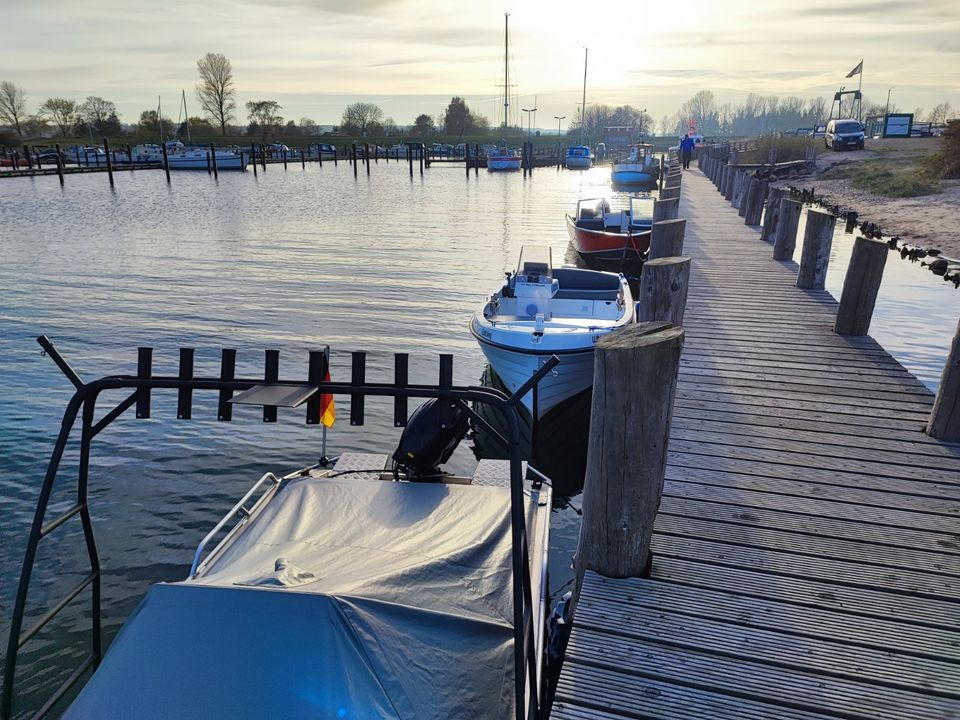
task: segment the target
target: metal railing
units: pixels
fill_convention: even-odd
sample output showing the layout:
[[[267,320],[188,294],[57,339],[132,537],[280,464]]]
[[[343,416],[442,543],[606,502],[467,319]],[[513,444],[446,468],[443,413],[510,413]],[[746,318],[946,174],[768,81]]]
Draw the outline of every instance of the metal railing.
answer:
[[[195,377],[193,371],[194,349],[181,348],[178,376],[152,376],[153,348],[139,347],[137,375],[110,375],[86,384],[45,335],[36,340],[77,389],[65,409],[60,430],[40,491],[23,562],[11,621],[0,701],[0,720],[11,719],[18,654],[21,648],[89,586],[92,605],[90,643],[91,653],[32,717],[44,717],[90,669],[98,667],[103,655],[101,632],[101,571],[88,503],[89,466],[92,440],[134,405],[138,419],[151,417],[150,396],[154,390],[178,390],[177,418],[191,419],[193,391],[218,391],[218,420],[231,421],[233,393],[257,387],[289,386],[306,390],[306,424],[320,424],[321,394],[347,394],[351,395],[350,425],[363,425],[365,396],[394,397],[394,426],[406,426],[408,398],[445,398],[458,406],[508,453],[510,468],[512,563],[516,720],[539,720],[542,716],[542,689],[538,678],[533,621],[534,614],[525,513],[518,409],[520,399],[560,362],[554,355],[511,396],[493,388],[452,385],[452,355],[440,355],[438,385],[411,384],[408,380],[408,355],[394,355],[394,383],[372,383],[365,380],[366,352],[351,353],[351,382],[326,382],[330,350],[310,352],[307,382],[278,378],[279,350],[266,350],[264,378],[235,378],[236,350],[222,349],[219,378]],[[30,585],[40,541],[75,516],[80,516],[91,572],[27,630],[22,631]],[[48,523],[44,523],[60,462],[78,416],[82,417],[76,504]],[[471,407],[470,403],[484,403],[501,411],[508,422],[506,439]],[[96,403],[102,391],[130,389],[134,391],[95,421]],[[204,545],[236,513],[232,511],[198,548],[190,574],[197,570]],[[276,422],[277,406],[263,405],[263,422]],[[233,509],[239,513],[268,473]],[[275,490],[276,483],[259,501]]]

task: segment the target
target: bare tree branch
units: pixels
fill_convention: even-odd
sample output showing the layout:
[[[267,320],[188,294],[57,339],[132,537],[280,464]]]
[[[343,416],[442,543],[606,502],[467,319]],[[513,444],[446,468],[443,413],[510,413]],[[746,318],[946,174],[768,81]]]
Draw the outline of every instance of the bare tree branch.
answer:
[[[197,61],[197,67],[200,77],[200,81],[196,86],[196,94],[203,111],[216,122],[220,125],[222,135],[226,136],[226,124],[235,118],[236,103],[235,99],[236,93],[233,83],[232,65],[224,55],[217,53],[208,53]]]
[[[18,134],[22,137],[21,121],[26,114],[26,95],[23,88],[10,81],[1,81],[0,86],[0,122],[14,126]]]

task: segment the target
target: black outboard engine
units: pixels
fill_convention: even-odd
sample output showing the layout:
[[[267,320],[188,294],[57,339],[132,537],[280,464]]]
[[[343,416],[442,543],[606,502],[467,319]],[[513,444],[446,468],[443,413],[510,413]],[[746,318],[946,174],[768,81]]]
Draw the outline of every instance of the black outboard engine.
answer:
[[[399,444],[393,455],[393,472],[395,480],[437,481],[442,475],[439,466],[447,461],[469,429],[468,416],[460,407],[448,400],[430,399],[413,412],[401,436]]]

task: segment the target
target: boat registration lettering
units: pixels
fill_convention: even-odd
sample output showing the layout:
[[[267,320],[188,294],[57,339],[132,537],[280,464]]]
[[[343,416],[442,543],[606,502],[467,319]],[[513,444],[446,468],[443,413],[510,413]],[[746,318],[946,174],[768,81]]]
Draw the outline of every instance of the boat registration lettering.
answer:
[[[492,334],[489,329],[481,328],[480,330],[480,334],[484,337],[488,339],[492,339]]]

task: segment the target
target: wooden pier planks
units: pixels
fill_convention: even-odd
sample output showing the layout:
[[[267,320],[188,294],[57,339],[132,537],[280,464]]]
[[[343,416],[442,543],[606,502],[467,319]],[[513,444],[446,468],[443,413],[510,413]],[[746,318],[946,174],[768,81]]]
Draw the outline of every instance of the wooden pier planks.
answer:
[[[699,173],[687,173],[680,216],[688,218],[685,250],[693,259],[685,325],[687,340],[680,372],[664,492],[655,530],[651,578],[614,580],[587,573],[551,717],[559,720],[829,718],[933,720],[960,717],[960,446],[937,442],[922,433],[934,396],[871,338],[846,338],[832,333],[837,303],[827,292],[795,288],[796,264],[772,260],[772,251]]]

